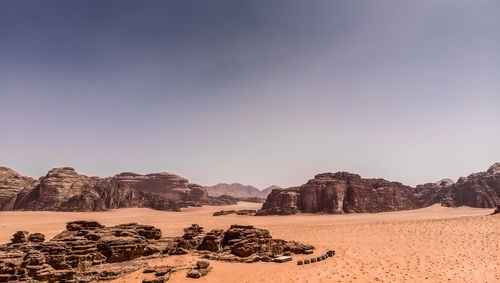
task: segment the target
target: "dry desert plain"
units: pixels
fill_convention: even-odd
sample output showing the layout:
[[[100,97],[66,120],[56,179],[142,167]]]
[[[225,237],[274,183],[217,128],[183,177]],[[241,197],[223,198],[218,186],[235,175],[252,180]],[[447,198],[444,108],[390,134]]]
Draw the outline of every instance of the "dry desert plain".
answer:
[[[45,233],[48,239],[65,229],[65,223],[72,220],[96,220],[105,225],[112,225],[133,222],[154,225],[161,229],[165,236],[181,236],[184,228],[193,223],[201,224],[206,230],[218,228],[226,229],[232,224],[247,224],[270,230],[272,237],[298,241],[316,246],[315,254],[323,253],[328,249],[336,250],[336,256],[323,261],[307,265],[298,266],[295,260],[311,258],[305,255],[294,256],[294,261],[280,264],[260,262],[248,264],[211,261],[212,271],[202,279],[188,279],[184,270],[172,274],[169,282],[378,282],[500,282],[500,215],[489,216],[493,209],[482,209],[466,207],[447,208],[437,205],[417,210],[369,214],[323,215],[303,214],[288,216],[264,216],[260,217],[231,215],[213,217],[211,213],[223,209],[258,209],[261,204],[241,203],[237,205],[222,207],[207,206],[199,208],[188,208],[180,212],[168,212],[139,208],[118,209],[105,212],[87,212],[83,213],[14,211],[0,212],[0,243],[6,243],[16,230]],[[189,255],[181,256],[170,256],[149,261],[149,265],[167,264],[180,267],[194,263],[197,258]],[[114,282],[141,282],[143,275],[140,270]]]

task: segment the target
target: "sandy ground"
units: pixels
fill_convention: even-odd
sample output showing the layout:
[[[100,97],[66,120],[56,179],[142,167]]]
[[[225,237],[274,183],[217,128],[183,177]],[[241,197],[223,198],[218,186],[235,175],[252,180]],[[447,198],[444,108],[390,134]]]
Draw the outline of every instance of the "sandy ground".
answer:
[[[315,254],[320,254],[329,249],[337,250],[334,258],[308,265],[298,266],[295,260],[308,258],[312,256],[294,256],[294,261],[286,263],[256,263],[248,264],[211,261],[213,269],[206,277],[199,279],[188,279],[184,270],[174,273],[169,282],[377,282],[500,282],[500,215],[489,216],[493,209],[457,208],[445,208],[438,205],[418,210],[372,214],[326,215],[305,214],[289,216],[273,216],[257,217],[232,215],[213,217],[212,213],[221,209],[257,209],[259,204],[241,203],[236,206],[191,208],[178,212],[165,212],[138,208],[113,210],[108,212],[74,213],[52,212],[0,212],[0,242],[7,242],[14,232],[21,229],[43,233],[50,238],[65,228],[65,222],[73,220],[96,220],[106,225],[134,222],[154,225],[160,228],[165,236],[181,236],[183,228],[195,223],[202,225],[207,230],[218,228],[226,229],[232,224],[249,224],[270,230],[273,237],[313,244],[316,248]],[[196,258],[192,256],[172,256],[150,261],[150,265],[167,264],[182,267],[195,262]],[[139,271],[115,282],[141,282],[144,275]]]

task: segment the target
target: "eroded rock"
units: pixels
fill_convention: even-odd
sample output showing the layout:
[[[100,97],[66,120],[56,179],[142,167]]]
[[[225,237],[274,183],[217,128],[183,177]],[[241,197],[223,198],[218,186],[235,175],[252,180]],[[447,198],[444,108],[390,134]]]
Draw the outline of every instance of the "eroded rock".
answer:
[[[0,280],[10,281],[30,280],[54,282],[85,282],[95,280],[104,280],[113,279],[140,268],[133,260],[144,256],[149,245],[157,247],[158,252],[167,249],[170,242],[165,242],[160,239],[161,231],[153,226],[134,223],[106,227],[94,221],[75,221],[67,224],[67,229],[57,235],[51,240],[44,242],[45,236],[39,233],[30,234],[26,231],[19,231],[14,234],[11,243],[0,246]],[[158,276],[167,277],[170,270],[157,271]],[[125,263],[119,265],[114,263]]]
[[[190,250],[208,251],[212,253],[204,253],[205,258],[227,261],[247,262],[264,261],[272,261],[272,257],[279,255],[295,253],[295,254],[302,253],[315,248],[312,246],[303,244],[293,241],[286,241],[272,238],[268,230],[256,228],[249,225],[233,225],[227,230],[213,230],[207,233],[199,225],[193,224],[192,226],[185,229],[185,234],[181,237],[175,239],[171,254],[179,254],[179,249],[186,253]]]

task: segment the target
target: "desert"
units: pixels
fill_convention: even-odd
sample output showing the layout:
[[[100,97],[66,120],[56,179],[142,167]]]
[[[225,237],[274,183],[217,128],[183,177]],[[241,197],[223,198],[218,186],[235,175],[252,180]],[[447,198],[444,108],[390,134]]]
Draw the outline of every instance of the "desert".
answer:
[[[0,10],[0,283],[78,283],[115,282],[132,283],[207,282],[222,283],[413,282],[500,283],[500,148],[499,144],[500,74],[500,0],[429,1],[360,0],[344,1],[259,0],[82,1],[70,0],[2,0]]]
[[[44,233],[48,239],[63,230],[67,222],[82,219],[98,221],[106,226],[132,222],[153,225],[161,229],[164,236],[176,236],[182,234],[182,229],[194,223],[209,229],[226,229],[233,224],[253,225],[269,230],[274,237],[297,241],[315,246],[315,254],[334,248],[336,255],[332,258],[324,261],[298,266],[296,260],[308,259],[307,255],[294,256],[293,262],[279,263],[258,262],[254,263],[234,263],[209,260],[213,269],[203,278],[203,282],[390,282],[497,282],[500,278],[499,268],[500,264],[500,215],[491,215],[493,209],[463,207],[451,208],[435,205],[430,207],[414,210],[368,214],[329,215],[305,214],[285,216],[267,216],[263,217],[232,215],[213,217],[213,212],[220,210],[220,206],[210,206],[186,208],[179,212],[160,211],[144,208],[127,208],[101,212],[49,212],[11,211],[0,213],[0,239],[2,243],[8,242],[14,232],[21,230]],[[153,259],[148,262],[149,266],[164,265],[183,267],[194,264],[198,257],[190,255],[179,255]],[[186,278],[186,269],[171,274],[170,282],[194,282],[198,279]],[[113,282],[140,282],[145,275],[139,270]],[[226,208],[231,209],[259,209],[259,203],[240,203]]]

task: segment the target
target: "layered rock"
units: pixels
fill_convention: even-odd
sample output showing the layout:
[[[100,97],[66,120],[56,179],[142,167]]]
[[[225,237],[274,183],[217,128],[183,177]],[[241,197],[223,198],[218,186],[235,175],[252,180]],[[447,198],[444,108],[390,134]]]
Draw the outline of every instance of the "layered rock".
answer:
[[[117,208],[130,207],[146,207],[161,210],[168,210],[179,211],[181,207],[194,206],[200,206],[205,204],[218,205],[235,204],[237,200],[228,196],[220,197],[209,197],[205,189],[201,186],[189,183],[187,179],[168,173],[160,173],[144,175],[129,173],[123,173],[107,178],[89,177],[78,173],[71,167],[54,168],[38,181],[22,176],[11,170],[1,167],[0,172],[0,210],[45,210],[68,211],[98,211]]]
[[[153,226],[141,225],[134,223],[109,227],[105,227],[96,222],[81,221],[69,222],[65,230],[49,241],[44,242],[44,236],[39,233],[30,234],[24,231],[17,232],[13,237],[11,243],[0,246],[0,281],[20,281],[79,282],[87,282],[114,278],[140,268],[139,264],[132,269],[112,264],[126,262],[148,255],[148,246],[152,244],[159,244],[161,236],[161,231]],[[169,244],[164,244],[165,250]]]
[[[273,190],[257,215],[283,215],[301,212],[308,213],[340,213],[393,211],[420,208],[439,203],[445,206],[460,206],[465,205],[473,207],[492,208],[500,204],[500,163],[496,163],[485,172],[475,173],[460,179],[455,183],[447,178],[436,183],[428,183],[414,187],[406,186],[398,182],[393,182],[382,179],[371,179],[361,178],[359,175],[345,172],[319,174],[302,186],[280,190]]]
[[[308,254],[315,247],[292,241],[286,241],[272,238],[269,231],[251,226],[233,225],[227,230],[213,230],[207,233],[201,226],[194,224],[184,230],[184,235],[174,239],[162,237],[162,232],[153,226],[132,223],[106,227],[95,221],[75,221],[67,223],[65,230],[47,242],[43,234],[20,231],[13,235],[11,243],[0,245],[0,282],[95,282],[115,279],[138,270],[146,265],[145,260],[156,258],[166,254],[175,255],[179,250],[201,256],[207,259],[236,261],[241,262],[272,261],[282,255],[289,256],[293,253],[301,253]],[[182,266],[150,266],[142,271],[148,274],[143,282],[168,282],[171,273],[187,269]],[[201,260],[188,270],[188,277],[198,278],[207,274],[211,268],[207,261]]]
[[[279,239],[273,239],[268,230],[256,228],[252,226],[238,225],[233,225],[227,230],[216,229],[206,233],[202,227],[194,223],[191,227],[184,229],[184,235],[175,239],[173,248],[170,251],[171,254],[184,254],[191,250],[196,250],[200,252],[207,252],[203,255],[209,259],[246,262],[265,261],[272,261],[272,258],[287,252],[300,254],[315,248],[312,246],[303,244],[293,241],[287,241]]]

